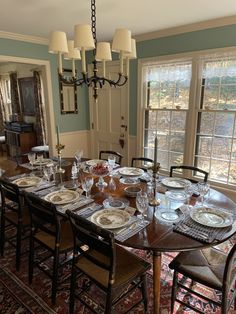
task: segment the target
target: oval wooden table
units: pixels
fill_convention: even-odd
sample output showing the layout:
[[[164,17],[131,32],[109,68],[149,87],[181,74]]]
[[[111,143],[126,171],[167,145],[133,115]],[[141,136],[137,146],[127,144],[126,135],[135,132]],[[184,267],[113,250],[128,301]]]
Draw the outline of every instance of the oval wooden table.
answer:
[[[163,224],[155,218],[154,213],[158,208],[149,207],[148,212],[148,219],[150,219],[150,224],[135,235],[120,244],[125,246],[138,249],[151,251],[153,258],[153,283],[154,305],[153,313],[158,314],[160,313],[160,292],[161,270],[161,258],[163,252],[176,252],[192,250],[196,250],[215,245],[220,243],[219,241],[208,244],[200,242],[194,239],[180,234],[173,231],[172,225]],[[124,193],[124,188],[128,185],[121,184],[118,179],[114,178],[117,188],[114,192],[110,192],[108,188],[105,188],[104,191],[99,191],[94,183],[92,190],[94,201],[101,204],[108,196],[127,198]],[[210,193],[209,202],[213,205],[234,211],[236,212],[236,205],[233,201],[223,194],[215,190],[211,189]],[[8,176],[17,174],[29,171],[24,168],[20,167],[11,167],[4,167]],[[224,238],[220,242],[224,242],[236,233],[236,222],[235,220],[231,230],[225,234]],[[71,164],[66,167],[66,171],[63,178],[67,179],[70,178]],[[135,207],[135,198],[128,198],[130,202],[130,206]],[[109,180],[109,176],[104,179],[107,183]],[[145,183],[140,183],[145,190]],[[95,178],[96,183],[99,178]]]
[[[150,251],[152,252],[153,260],[153,284],[154,306],[153,313],[158,314],[160,313],[160,294],[161,272],[161,260],[163,252],[175,252],[196,250],[215,245],[225,241],[231,237],[236,233],[236,222],[235,220],[231,230],[225,234],[223,239],[220,242],[216,241],[210,244],[200,242],[192,238],[173,231],[172,225],[167,225],[162,223],[156,219],[153,212],[158,211],[158,208],[149,207],[148,212],[148,219],[150,220],[150,224],[132,237],[121,243],[122,245],[133,248]],[[127,185],[121,184],[118,179],[114,179],[117,187],[116,191],[111,193],[106,187],[103,192],[98,193],[98,189],[93,186],[92,193],[95,193],[94,197],[95,201],[102,204],[103,200],[110,195],[117,197],[127,198],[130,202],[130,206],[135,207],[135,198],[128,198],[124,193],[124,189]],[[215,190],[211,189],[210,192],[210,196],[208,202],[214,206],[221,207],[236,212],[236,205],[233,201],[223,194]],[[145,183],[140,183],[140,184],[145,188]],[[105,181],[108,182],[109,178],[105,178]]]

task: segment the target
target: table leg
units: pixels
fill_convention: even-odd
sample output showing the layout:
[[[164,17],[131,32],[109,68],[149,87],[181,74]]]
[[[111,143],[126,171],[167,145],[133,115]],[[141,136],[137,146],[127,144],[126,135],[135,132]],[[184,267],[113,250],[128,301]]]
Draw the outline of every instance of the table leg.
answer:
[[[153,251],[153,287],[154,305],[154,314],[159,314],[160,312],[160,298],[161,280],[161,257],[162,257],[160,252]]]

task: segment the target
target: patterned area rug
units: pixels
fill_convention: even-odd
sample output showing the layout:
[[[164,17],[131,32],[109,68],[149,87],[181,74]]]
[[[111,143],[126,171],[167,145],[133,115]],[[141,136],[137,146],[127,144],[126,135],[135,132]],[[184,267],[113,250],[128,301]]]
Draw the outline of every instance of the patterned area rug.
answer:
[[[22,257],[22,264],[20,272],[16,272],[14,268],[15,255],[13,248],[6,247],[4,258],[0,258],[0,313],[9,314],[13,314],[34,313],[38,314],[53,313],[63,314],[68,313],[69,293],[69,280],[63,286],[63,290],[58,293],[57,302],[57,306],[52,306],[50,300],[51,282],[44,274],[36,269],[34,272],[34,279],[32,285],[28,285],[28,262],[27,255]],[[161,298],[161,313],[166,314],[170,313],[170,302],[172,279],[172,271],[167,267],[175,254],[163,254],[162,263]],[[90,291],[84,297],[94,309],[98,310],[98,314],[103,312],[99,308],[100,303],[104,298],[103,293],[95,287],[91,285]],[[138,291],[134,291],[130,297],[123,300],[117,305],[113,313],[118,314],[125,313],[132,304],[132,300],[137,300],[140,296]],[[195,301],[192,297],[188,296],[189,302],[196,305],[199,308],[204,309],[205,313],[212,314],[218,314],[221,312],[215,307],[211,308],[206,302],[201,300]],[[148,313],[153,314],[152,270],[147,275],[148,291]],[[92,313],[82,305],[77,302],[75,313],[86,314]],[[210,297],[219,298],[215,293],[199,285],[198,290]],[[185,309],[176,303],[175,313],[189,314],[195,312]],[[143,309],[141,305],[130,313],[135,314],[143,314]],[[146,257],[146,252],[134,250],[134,252],[151,261],[151,256]],[[229,241],[219,247],[226,252],[230,247],[231,243]],[[64,275],[70,272],[69,265]],[[228,314],[234,314],[233,311]]]

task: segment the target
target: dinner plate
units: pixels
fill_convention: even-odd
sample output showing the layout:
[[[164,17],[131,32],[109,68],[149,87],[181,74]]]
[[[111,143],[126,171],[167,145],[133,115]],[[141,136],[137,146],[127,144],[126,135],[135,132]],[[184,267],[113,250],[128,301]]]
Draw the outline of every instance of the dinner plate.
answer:
[[[30,176],[26,177],[18,178],[12,182],[20,187],[29,187],[37,185],[41,182],[42,179],[40,177],[34,176]]]
[[[92,159],[94,160],[90,160],[86,161],[86,164],[89,166],[95,166],[97,164],[102,162],[107,164],[107,161],[98,159]]]
[[[42,159],[42,161],[36,159],[33,164],[34,165],[46,165],[50,163],[54,163],[53,162],[51,159],[47,159],[46,158]]]
[[[210,227],[214,227],[221,228],[226,227],[232,225],[233,221],[233,216],[230,214],[224,211],[219,208],[208,207],[200,206],[201,207],[196,207],[191,210],[193,211],[190,211],[190,216],[192,219],[200,224]]]
[[[101,227],[108,229],[113,229],[120,228],[128,224],[130,219],[130,214],[124,210],[111,208],[109,209],[105,209],[95,212],[91,217],[91,221]]]
[[[129,201],[125,199],[121,198],[108,198],[103,201],[103,205],[105,208],[109,208],[124,209],[129,205]]]
[[[120,183],[128,185],[134,185],[140,183],[139,179],[137,178],[123,177],[119,179]]]
[[[144,170],[139,168],[131,167],[123,167],[119,169],[119,171],[120,175],[128,177],[138,177],[143,175],[144,174]]]
[[[61,204],[65,204],[76,201],[79,197],[79,193],[75,191],[66,189],[65,190],[55,191],[48,194],[44,197],[45,200],[58,205]]]
[[[169,178],[163,178],[161,182],[162,182],[162,184],[166,186],[166,187],[178,189],[183,189],[187,186],[191,185],[191,182],[189,180],[181,178],[171,177],[167,177]]]

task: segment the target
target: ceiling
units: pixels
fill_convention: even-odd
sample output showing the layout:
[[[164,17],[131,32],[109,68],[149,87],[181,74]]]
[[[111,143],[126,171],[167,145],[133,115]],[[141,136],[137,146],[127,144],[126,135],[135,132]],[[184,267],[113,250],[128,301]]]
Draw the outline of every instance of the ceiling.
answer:
[[[235,15],[235,23],[236,21],[236,0],[225,0],[223,1],[213,0],[148,0],[144,1],[138,0],[96,0],[97,22],[97,36],[99,41],[104,40],[111,40],[116,28],[124,27],[130,29],[133,35],[138,35],[173,27],[180,26],[217,18],[231,16]],[[0,31],[36,36],[47,38],[51,30],[63,30],[68,34],[68,38],[73,38],[73,28],[75,24],[90,24],[90,0],[8,0],[6,1],[1,1],[0,20]]]

